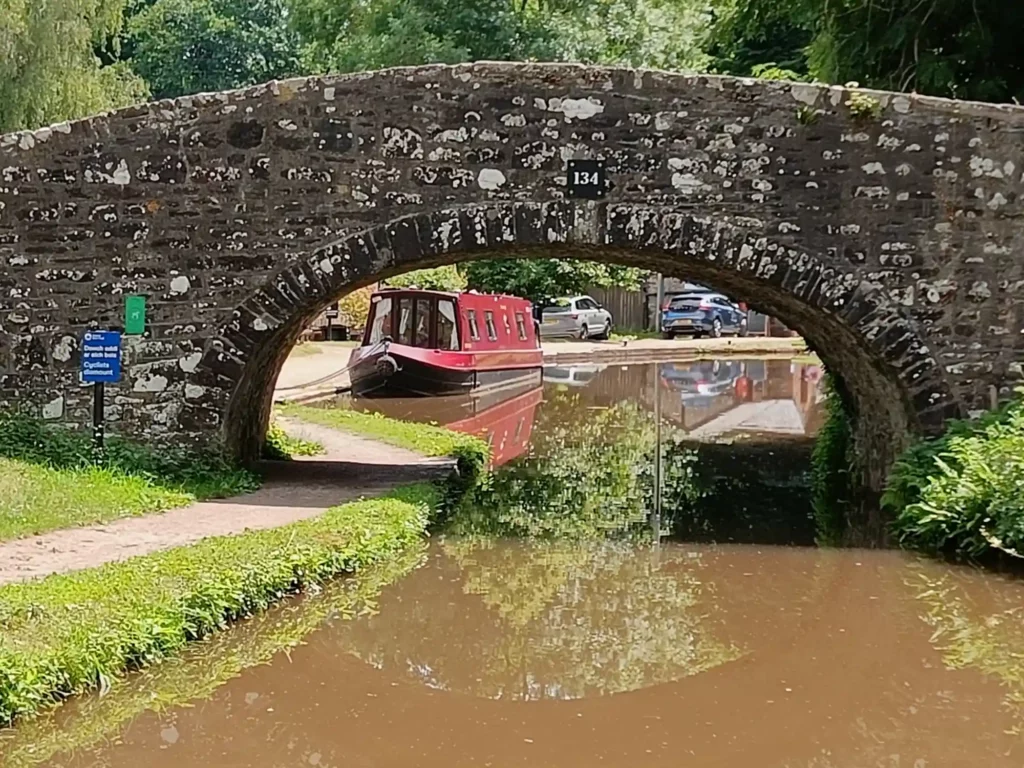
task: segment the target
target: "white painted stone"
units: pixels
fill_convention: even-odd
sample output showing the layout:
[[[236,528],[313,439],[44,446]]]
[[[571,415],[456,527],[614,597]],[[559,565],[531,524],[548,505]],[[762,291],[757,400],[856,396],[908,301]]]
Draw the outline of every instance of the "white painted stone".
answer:
[[[561,111],[567,119],[576,119],[583,120],[604,112],[604,105],[598,101],[587,98],[588,99],[565,99],[561,101],[557,111]]]
[[[862,165],[862,170],[869,175],[882,174],[884,175],[886,172],[883,166],[880,162],[870,162]]]
[[[252,325],[253,329],[259,332],[265,331],[269,329],[269,325],[261,318],[258,317],[253,320]]]
[[[189,278],[185,276],[181,276],[174,277],[170,282],[170,293],[173,295],[180,295],[185,293],[190,289],[191,285]]]
[[[178,362],[179,367],[185,372],[191,373],[195,371],[202,358],[202,351],[196,351],[183,358],[179,359]]]
[[[138,392],[160,392],[165,390],[168,385],[168,379],[163,375],[149,374],[141,377],[134,382],[133,391]]]
[[[131,176],[126,162],[123,158],[118,164],[111,177],[111,183],[121,186],[125,186],[131,182]]]
[[[61,362],[66,362],[70,359],[76,343],[75,338],[71,336],[63,336],[54,347],[53,352],[53,358]]]
[[[323,96],[326,101],[332,101],[335,99],[336,91],[336,87],[326,87],[323,92]]]
[[[505,183],[506,178],[503,172],[498,169],[490,168],[485,168],[480,170],[477,180],[478,185],[485,190],[495,190],[501,187]]]
[[[48,420],[60,419],[64,413],[64,407],[65,403],[63,395],[58,397],[45,404],[42,408],[42,418]]]
[[[672,173],[671,182],[674,188],[686,195],[690,195],[709,190],[709,186],[692,174],[686,173]]]
[[[197,399],[204,395],[206,391],[206,388],[202,386],[186,383],[184,391],[186,399]]]
[[[820,88],[812,85],[796,83],[791,86],[791,95],[797,101],[808,106],[814,106],[821,92]]]
[[[319,262],[319,267],[321,271],[327,274],[332,274],[334,271],[334,266],[329,258],[325,258]]]
[[[905,96],[899,95],[892,99],[892,106],[895,111],[902,114],[905,114],[910,111],[911,104],[911,100]]]

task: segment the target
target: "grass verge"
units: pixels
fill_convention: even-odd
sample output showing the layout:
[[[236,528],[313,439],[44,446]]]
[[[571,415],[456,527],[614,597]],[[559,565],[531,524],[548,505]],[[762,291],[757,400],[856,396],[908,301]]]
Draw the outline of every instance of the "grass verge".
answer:
[[[89,436],[14,413],[2,413],[0,421],[0,540],[154,512],[185,505],[196,499],[219,498],[255,490],[259,479],[214,450],[194,450],[166,447],[157,450],[117,438],[108,439],[103,455],[96,456]]]
[[[349,619],[375,609],[380,591],[418,566],[424,558],[424,546],[420,543],[359,572],[355,577],[327,582],[322,591],[285,602],[225,632],[220,632],[192,645],[182,653],[132,675],[103,696],[87,696],[19,724],[18,728],[0,734],[0,768],[23,768],[52,763],[54,759],[117,738],[123,728],[147,711],[162,712],[173,708],[192,705],[213,696],[219,688],[248,669],[271,661],[276,654],[299,646],[329,618]]]
[[[451,457],[458,461],[460,475],[476,478],[484,471],[489,459],[489,449],[486,443],[479,438],[434,425],[409,422],[388,418],[378,414],[364,413],[341,408],[320,408],[295,404],[281,404],[277,409],[279,413],[299,420],[364,436],[430,457]]]
[[[918,443],[905,452],[893,469],[883,504],[895,516],[894,531],[901,545],[934,553],[953,553],[974,557],[996,549],[1021,558],[1024,551],[1024,399],[1017,400],[973,422],[953,422],[943,437]]]
[[[325,447],[320,443],[293,437],[287,434],[285,430],[278,425],[271,423],[266,438],[263,451],[263,457],[270,460],[285,461],[290,460],[296,456],[317,456],[325,453]]]
[[[84,571],[0,588],[0,726],[38,711],[69,696],[96,688],[104,689],[125,670],[146,666],[180,650],[187,642],[204,637],[234,621],[263,610],[282,596],[397,555],[424,535],[431,510],[440,502],[440,491],[430,484],[402,488],[384,497],[350,503],[331,509],[321,516],[276,529],[208,539],[197,544]]]

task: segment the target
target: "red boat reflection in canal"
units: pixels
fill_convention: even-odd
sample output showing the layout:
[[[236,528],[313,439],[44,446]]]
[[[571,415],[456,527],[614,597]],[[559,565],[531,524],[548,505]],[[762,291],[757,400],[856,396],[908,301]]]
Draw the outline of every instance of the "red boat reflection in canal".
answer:
[[[435,423],[457,432],[478,436],[488,442],[491,448],[491,468],[498,467],[523,454],[529,445],[537,410],[543,399],[543,388],[539,386],[521,386],[479,396],[455,396],[424,398],[353,398],[352,405],[357,410],[379,413],[393,418],[424,423]]]

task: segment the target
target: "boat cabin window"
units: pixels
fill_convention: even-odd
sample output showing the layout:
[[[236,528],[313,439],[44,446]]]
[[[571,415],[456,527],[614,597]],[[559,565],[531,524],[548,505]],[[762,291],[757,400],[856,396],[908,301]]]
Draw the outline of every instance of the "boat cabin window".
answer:
[[[389,297],[380,299],[374,306],[373,318],[370,327],[370,333],[368,339],[368,343],[372,345],[381,343],[385,337],[390,336],[392,329],[392,299]]]
[[[478,327],[476,314],[475,310],[467,310],[467,317],[471,339],[475,341],[480,339],[479,331]]]
[[[511,339],[512,335],[512,331],[510,321],[507,312],[504,312],[502,316],[507,338]]]
[[[430,348],[430,335],[432,314],[431,311],[431,301],[428,299],[417,299],[415,303],[415,324],[414,342],[415,346],[423,348]]]
[[[404,345],[413,345],[413,301],[411,297],[404,297],[399,299],[398,305],[399,309],[399,324],[397,338],[397,342]]]
[[[518,331],[519,339],[525,341],[527,338],[527,334],[524,314],[521,312],[516,312],[516,322]]]
[[[491,341],[497,341],[497,333],[494,321],[494,316],[492,311],[488,310],[485,313],[485,321],[487,329],[488,337]]]
[[[438,303],[437,330],[437,348],[448,350],[459,350],[460,346],[456,311],[454,302],[448,299],[440,299]]]

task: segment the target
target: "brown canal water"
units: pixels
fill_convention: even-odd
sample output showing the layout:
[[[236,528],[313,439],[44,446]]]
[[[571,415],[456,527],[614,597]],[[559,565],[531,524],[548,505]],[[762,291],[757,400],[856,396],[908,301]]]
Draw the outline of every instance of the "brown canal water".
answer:
[[[0,736],[0,766],[174,766],[303,766],[460,767],[721,766],[783,768],[923,768],[1024,766],[1024,590],[1015,577],[920,559],[901,552],[817,548],[806,495],[806,467],[797,460],[820,414],[816,374],[785,363],[789,385],[765,383],[760,392],[693,397],[651,365],[583,372],[581,385],[547,381],[526,448],[499,466],[490,485],[453,510],[443,532],[399,560],[288,603],[195,646],[178,659],[132,676],[104,696],[86,697]],[[663,535],[654,536],[651,523],[655,396],[663,416]],[[758,416],[717,402],[786,401],[786,392],[804,418],[802,437],[792,410],[771,402]],[[693,447],[693,432],[703,431],[728,443]]]

